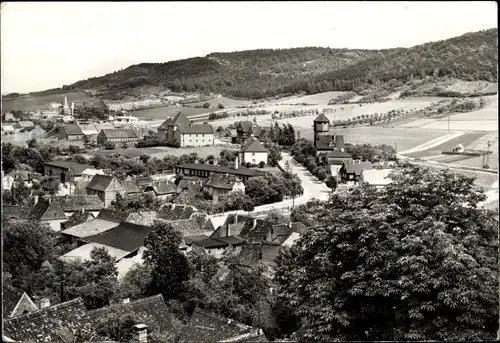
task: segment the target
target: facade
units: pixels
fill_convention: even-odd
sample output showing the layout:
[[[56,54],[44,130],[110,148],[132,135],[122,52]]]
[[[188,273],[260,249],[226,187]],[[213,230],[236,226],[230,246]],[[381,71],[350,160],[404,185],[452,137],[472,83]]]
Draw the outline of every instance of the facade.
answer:
[[[263,176],[264,172],[255,169],[251,169],[237,165],[233,168],[225,166],[201,164],[193,163],[185,163],[187,164],[182,164],[175,167],[176,174],[182,174],[186,176],[194,176],[198,177],[207,178],[214,174],[228,174],[237,176],[239,179],[245,183],[249,178],[259,176]]]
[[[213,198],[216,203],[219,197],[234,191],[240,191],[244,193],[245,189],[245,185],[236,175],[224,174],[211,174],[207,181],[203,186],[203,190],[206,190]]]
[[[3,313],[5,319],[12,318],[36,311],[40,308],[35,304],[35,303],[26,293],[19,290],[6,283],[2,283],[3,307]]]
[[[321,153],[326,153],[332,151],[339,151],[344,152],[345,147],[343,135],[331,135],[329,132],[329,120],[324,114],[320,114],[313,122],[314,134],[314,146],[316,149],[318,155]]]
[[[59,141],[63,140],[76,141],[83,141],[84,134],[79,126],[75,124],[65,124],[59,128],[58,137]]]
[[[97,137],[97,143],[103,145],[109,142],[115,143],[132,142],[136,142],[140,140],[138,133],[133,129],[115,129],[111,130],[107,129],[102,129]]]
[[[88,195],[97,195],[101,200],[104,204],[104,208],[108,208],[112,202],[116,200],[117,194],[124,196],[126,192],[124,187],[116,177],[105,175],[100,175],[98,174],[94,176],[86,187],[86,191]]]
[[[178,142],[181,147],[186,147],[209,146],[214,145],[215,135],[212,126],[209,124],[192,124],[190,120],[183,114],[180,112],[175,116],[167,119],[158,129],[158,135],[160,139],[170,142]]]
[[[242,163],[249,163],[259,165],[262,161],[267,165],[268,152],[266,148],[261,144],[257,138],[251,136],[243,146],[240,153],[241,157]]]
[[[58,178],[61,183],[81,181],[82,172],[87,169],[92,167],[86,165],[80,164],[75,162],[67,161],[52,161],[50,162],[46,162],[44,166],[44,176],[53,176]]]
[[[240,121],[237,126],[236,130],[237,134],[236,143],[239,144],[243,144],[249,136],[253,123],[250,121]]]
[[[91,168],[86,168],[81,174],[81,181],[86,182],[90,182],[92,178],[96,175],[105,175],[105,174],[104,170],[101,169],[99,170]]]
[[[369,170],[373,169],[371,162],[362,162],[357,160],[353,162],[347,162],[343,164],[339,171],[340,176],[342,181],[347,182],[352,182],[356,183],[360,182],[361,177],[363,170]]]
[[[180,112],[173,117],[168,118],[158,129],[158,135],[160,139],[168,141],[173,142],[175,138],[174,136],[176,132],[180,126],[188,126],[192,123],[185,115]]]

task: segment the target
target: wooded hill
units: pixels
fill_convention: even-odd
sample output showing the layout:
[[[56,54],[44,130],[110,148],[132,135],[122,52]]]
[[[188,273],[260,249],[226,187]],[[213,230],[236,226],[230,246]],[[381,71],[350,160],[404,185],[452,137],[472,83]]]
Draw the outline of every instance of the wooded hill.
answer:
[[[72,85],[62,87],[62,91],[91,91],[99,97],[110,99],[121,99],[124,95],[158,91],[169,89],[175,92],[185,92],[216,93],[239,98],[262,98],[302,92],[310,94],[328,91],[358,91],[375,84],[388,82],[393,79],[405,82],[413,77],[421,78],[427,75],[441,77],[448,75],[468,81],[478,80],[497,82],[498,48],[498,29],[489,29],[453,38],[412,47],[381,50],[335,49],[315,47],[284,49],[253,50],[229,53],[212,53],[204,57],[199,57],[162,63],[143,63],[103,76],[77,82]]]

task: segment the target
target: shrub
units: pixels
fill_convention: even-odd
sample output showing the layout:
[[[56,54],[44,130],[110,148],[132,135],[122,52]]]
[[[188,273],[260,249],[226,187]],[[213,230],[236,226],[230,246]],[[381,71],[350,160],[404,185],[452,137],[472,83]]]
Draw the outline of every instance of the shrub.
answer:
[[[107,141],[109,142],[106,142],[105,147],[106,150],[114,150],[115,148],[115,143],[111,142]]]
[[[211,105],[207,102],[203,104],[203,108],[209,108],[210,106]]]
[[[266,164],[264,161],[261,161],[258,166],[260,167],[258,168],[264,168]]]

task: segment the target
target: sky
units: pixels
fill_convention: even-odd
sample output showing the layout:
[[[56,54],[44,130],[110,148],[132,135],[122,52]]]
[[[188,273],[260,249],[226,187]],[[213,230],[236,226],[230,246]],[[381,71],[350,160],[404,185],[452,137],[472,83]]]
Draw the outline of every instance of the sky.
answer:
[[[253,2],[196,2],[2,2],[1,15],[1,94],[12,92],[22,93],[59,87],[90,77],[100,76],[142,62],[162,62],[206,55],[212,52],[226,52],[266,48],[285,48],[311,46],[347,48],[379,49],[412,46],[457,36],[470,32],[497,27],[497,5],[495,1],[451,2]]]

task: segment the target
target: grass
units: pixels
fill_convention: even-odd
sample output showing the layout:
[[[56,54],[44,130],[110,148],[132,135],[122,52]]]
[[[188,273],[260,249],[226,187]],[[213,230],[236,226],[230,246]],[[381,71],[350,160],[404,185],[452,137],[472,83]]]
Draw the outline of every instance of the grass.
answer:
[[[196,147],[184,148],[156,147],[161,151],[157,151],[151,155],[153,157],[162,158],[169,155],[180,156],[186,154],[197,153],[199,157],[207,158],[208,156],[212,155],[215,157],[219,157],[221,151],[225,149],[228,150],[237,150],[237,149],[222,145],[215,146]]]
[[[408,157],[420,158],[430,156],[436,155],[440,155],[442,150],[451,150],[457,146],[457,144],[462,144],[464,147],[469,145],[480,138],[486,133],[482,132],[472,132],[470,133],[466,133],[460,136],[450,140],[444,143],[429,149],[412,153],[407,154]]]
[[[125,149],[121,149],[107,150],[95,151],[87,153],[87,155],[91,155],[94,156],[99,155],[104,156],[111,155],[117,153],[130,156],[133,157],[138,157],[145,153],[145,154],[152,155],[163,152],[161,151],[163,150],[156,148],[129,148]]]
[[[21,110],[26,110],[49,109],[52,103],[64,103],[64,96],[66,96],[70,105],[71,105],[71,102],[80,103],[84,101],[98,101],[99,99],[90,96],[82,92],[72,92],[66,93],[62,92],[58,94],[37,96],[26,95],[18,98],[12,99],[2,99],[2,111]]]

